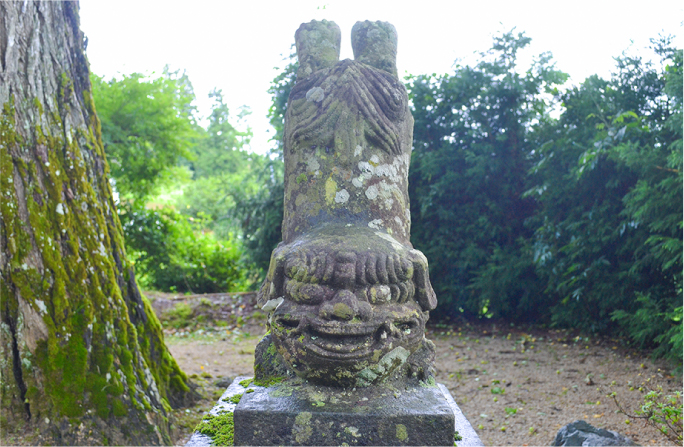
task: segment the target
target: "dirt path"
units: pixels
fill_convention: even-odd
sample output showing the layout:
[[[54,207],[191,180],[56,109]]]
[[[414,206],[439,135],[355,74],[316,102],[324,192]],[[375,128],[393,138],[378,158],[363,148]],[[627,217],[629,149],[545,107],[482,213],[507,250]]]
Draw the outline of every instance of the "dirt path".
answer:
[[[430,327],[428,335],[436,344],[436,379],[448,387],[462,410],[486,445],[550,445],[561,426],[582,419],[597,427],[617,431],[642,445],[675,445],[656,430],[639,422],[626,423],[628,417],[619,413],[615,404],[606,394],[614,390],[625,409],[634,410],[642,404],[643,394],[638,388],[644,384],[654,387],[660,384],[667,393],[682,389],[681,379],[670,375],[666,364],[653,362],[643,354],[623,349],[617,341],[582,338],[568,332],[486,325]],[[254,347],[265,331],[264,316],[258,313],[250,318],[251,307],[247,304],[242,310],[242,324],[229,327],[204,327],[192,331],[172,329],[166,329],[166,343],[183,370],[200,383],[207,399],[194,409],[186,410],[187,419],[178,442],[183,444],[193,425],[221,394],[229,380],[238,375],[251,375]]]
[[[531,333],[511,328],[498,328],[484,325],[431,331],[430,335],[437,347],[436,365],[438,381],[446,385],[486,445],[551,445],[557,432],[563,425],[582,419],[595,426],[620,432],[642,445],[668,445],[667,439],[654,429],[643,427],[642,423],[626,423],[627,417],[617,412],[617,405],[606,395],[614,390],[624,409],[637,409],[642,402],[642,394],[637,388],[648,379],[650,386],[659,384],[669,391],[681,390],[681,381],[665,373],[665,364],[658,365],[638,354],[620,349],[617,343],[604,340],[589,340],[569,336],[566,332],[538,331]]]

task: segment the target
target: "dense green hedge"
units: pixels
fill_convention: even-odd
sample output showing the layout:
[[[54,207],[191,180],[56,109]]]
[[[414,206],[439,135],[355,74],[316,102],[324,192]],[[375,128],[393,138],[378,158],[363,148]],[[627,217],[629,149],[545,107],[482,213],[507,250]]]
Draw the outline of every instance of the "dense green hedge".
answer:
[[[526,37],[509,33],[496,38],[494,46],[475,67],[457,66],[452,75],[412,77],[408,82],[416,125],[410,177],[414,245],[426,253],[440,304],[434,315],[439,318],[458,315],[577,328],[587,332],[626,335],[641,347],[656,348],[655,354],[682,360],[682,51],[673,48],[667,40],[654,42],[653,49],[659,61],[651,63],[635,57],[618,57],[615,74],[607,80],[594,76],[564,91],[559,88],[566,76],[554,69],[550,55],[542,55],[529,67],[516,67],[516,54],[530,42]]]
[[[210,233],[201,232],[202,225],[197,225],[195,230],[189,218],[171,209],[152,210],[129,204],[119,204],[119,214],[123,226],[128,255],[135,265],[138,282],[144,288],[172,292],[212,293],[247,290],[251,283],[247,277],[249,270],[241,261],[241,251],[236,239],[218,240]]]

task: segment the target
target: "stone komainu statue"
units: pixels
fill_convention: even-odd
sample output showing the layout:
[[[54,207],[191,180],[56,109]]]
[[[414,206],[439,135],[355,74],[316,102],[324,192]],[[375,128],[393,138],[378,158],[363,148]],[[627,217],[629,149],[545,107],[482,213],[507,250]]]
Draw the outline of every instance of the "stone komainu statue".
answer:
[[[304,23],[295,34],[299,67],[296,84],[290,94],[285,122],[285,200],[283,240],[273,252],[268,275],[259,292],[258,303],[269,314],[270,334],[257,347],[255,366],[257,378],[288,374],[327,386],[365,386],[386,381],[430,380],[435,346],[423,336],[429,311],[436,307],[436,298],[429,280],[427,259],[410,244],[410,216],[407,183],[414,122],[409,110],[407,92],[397,77],[396,64],[397,35],[393,26],[384,22],[358,22],[352,29],[352,43],[355,60],[339,60],[340,30],[332,21]]]

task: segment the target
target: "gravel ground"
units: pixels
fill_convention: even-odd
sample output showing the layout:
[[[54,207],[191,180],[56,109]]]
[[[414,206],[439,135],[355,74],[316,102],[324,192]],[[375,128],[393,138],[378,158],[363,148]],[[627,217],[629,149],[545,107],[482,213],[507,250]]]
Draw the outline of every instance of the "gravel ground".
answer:
[[[498,326],[492,324],[431,326],[427,336],[436,343],[436,380],[446,385],[462,410],[486,445],[551,445],[557,431],[564,425],[581,419],[597,427],[616,431],[643,445],[676,445],[656,430],[640,421],[628,419],[607,394],[614,391],[623,409],[633,411],[641,406],[645,387],[654,388],[659,385],[668,393],[682,390],[682,377],[672,376],[665,362],[653,363],[646,354],[623,348],[622,341],[607,339],[588,339],[571,332],[525,327]],[[265,317],[259,313],[250,318],[252,308],[248,303],[243,309],[243,325],[193,330],[166,330],[167,345],[183,370],[199,381],[207,399],[190,413],[200,415],[223,390],[222,386],[237,375],[252,375],[254,346],[265,332]],[[187,428],[179,436],[179,444],[186,440],[191,430]]]
[[[618,406],[607,394],[614,391],[620,404],[627,411],[640,408],[643,397],[640,386],[654,387],[660,385],[669,392],[683,389],[681,379],[670,375],[665,363],[655,364],[642,354],[620,348],[619,341],[600,339],[589,340],[563,331],[533,330],[487,325],[443,329],[433,328],[429,335],[437,346],[436,366],[438,382],[444,383],[452,393],[462,410],[486,445],[551,445],[557,432],[562,426],[577,420],[584,420],[597,427],[613,430],[631,438],[640,445],[682,445],[669,443],[666,437],[641,421],[634,422],[618,411]]]

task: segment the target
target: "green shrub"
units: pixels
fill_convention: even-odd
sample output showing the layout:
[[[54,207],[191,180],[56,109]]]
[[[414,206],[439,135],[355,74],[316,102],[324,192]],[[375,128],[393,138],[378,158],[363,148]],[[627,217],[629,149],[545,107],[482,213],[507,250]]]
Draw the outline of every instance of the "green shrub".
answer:
[[[681,445],[683,439],[683,421],[682,416],[684,406],[682,400],[682,392],[676,391],[672,394],[665,394],[661,386],[658,386],[654,389],[648,389],[646,393],[643,397],[643,403],[639,409],[634,411],[635,414],[631,414],[624,409],[619,403],[616,392],[611,392],[608,396],[612,398],[619,409],[618,411],[624,414],[630,419],[638,420],[639,419],[645,420],[646,424],[656,429],[669,439],[670,441]],[[640,391],[644,391],[641,387]]]
[[[181,328],[186,327],[190,324],[192,315],[193,315],[193,310],[189,304],[183,302],[179,302],[171,309],[163,313],[163,322],[177,329]]]
[[[171,209],[150,210],[137,205],[121,204],[119,208],[119,216],[122,222],[128,254],[135,265],[138,282],[142,287],[171,292],[214,293],[244,290],[250,287],[246,269],[241,262],[242,251],[236,239],[217,240],[212,233],[204,233],[194,228],[188,218]]]
[[[657,389],[649,391],[644,397],[644,403],[640,410],[636,411],[637,415],[647,418],[648,423],[657,429],[662,433],[670,440],[681,444],[683,439],[682,432],[682,394],[678,391],[673,394],[665,395],[661,387]]]
[[[620,323],[626,333],[642,348],[654,348],[654,357],[665,357],[673,360],[679,371],[681,371],[683,346],[682,306],[668,309],[673,304],[654,300],[650,294],[642,294],[637,291],[637,301],[640,307],[633,313],[629,313],[622,310],[617,310],[612,313],[611,319]]]

